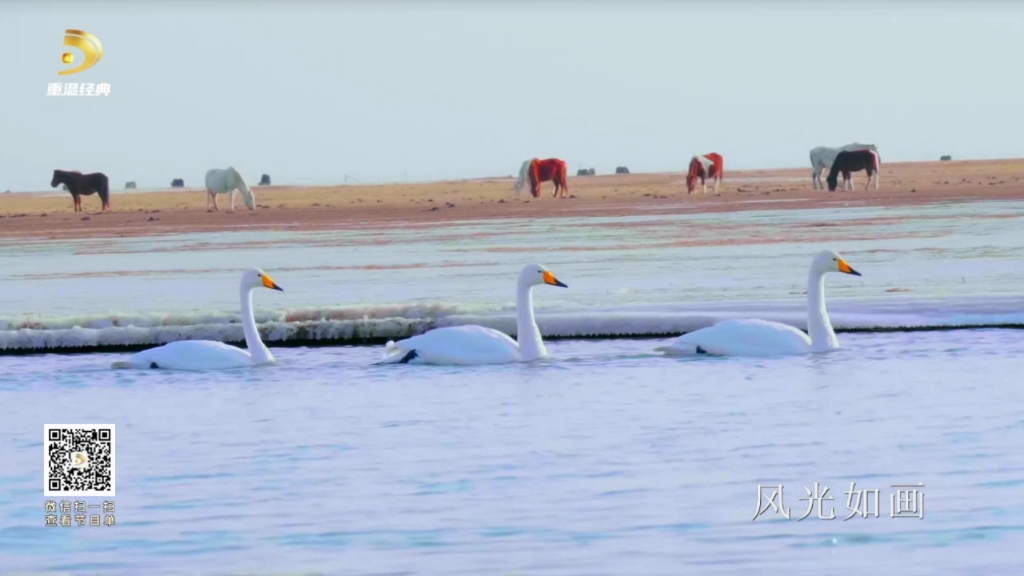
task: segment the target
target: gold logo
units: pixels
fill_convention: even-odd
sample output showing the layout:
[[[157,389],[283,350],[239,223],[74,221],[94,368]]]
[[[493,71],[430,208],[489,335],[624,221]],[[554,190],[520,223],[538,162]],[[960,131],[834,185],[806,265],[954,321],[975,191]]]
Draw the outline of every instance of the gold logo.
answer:
[[[81,468],[87,466],[89,458],[85,452],[74,452],[73,455],[73,460],[72,467],[77,468]]]
[[[64,45],[80,49],[85,54],[85,59],[83,63],[77,67],[59,72],[59,75],[68,75],[78,73],[90,68],[100,61],[103,55],[103,48],[101,42],[93,35],[83,31],[71,29],[67,29],[64,39]],[[66,64],[71,64],[74,60],[74,54],[71,52],[67,52],[62,55],[62,61]]]

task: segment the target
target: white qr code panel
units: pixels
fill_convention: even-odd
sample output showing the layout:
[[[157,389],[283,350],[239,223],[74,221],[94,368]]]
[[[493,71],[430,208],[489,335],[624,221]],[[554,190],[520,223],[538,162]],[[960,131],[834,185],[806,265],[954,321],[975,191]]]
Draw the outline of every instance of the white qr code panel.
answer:
[[[44,429],[44,496],[114,497],[115,493],[115,426],[111,424],[45,424]]]

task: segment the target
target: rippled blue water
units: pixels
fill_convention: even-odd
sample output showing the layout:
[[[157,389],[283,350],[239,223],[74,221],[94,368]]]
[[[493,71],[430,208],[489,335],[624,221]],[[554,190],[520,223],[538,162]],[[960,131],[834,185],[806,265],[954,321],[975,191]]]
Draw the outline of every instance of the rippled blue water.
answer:
[[[118,574],[322,572],[326,574],[864,574],[867,567],[884,574],[1018,574],[1024,533],[1024,389],[1019,379],[1024,333],[1010,330],[843,335],[844,349],[820,356],[768,360],[722,359],[675,360],[652,356],[653,340],[551,342],[552,360],[536,365],[472,368],[372,365],[379,348],[279,349],[279,367],[205,374],[107,371],[108,355],[0,358],[0,428],[5,462],[0,474],[0,566],[12,570]],[[117,525],[110,528],[45,528],[41,482],[42,423],[117,422]],[[924,519],[890,518],[890,484],[924,482]],[[880,491],[880,516],[846,520],[849,484]],[[758,484],[782,485],[791,520],[755,515]],[[828,485],[837,519],[800,518],[806,510],[804,486]]]
[[[1024,533],[1024,385],[1024,330],[841,334],[842,349],[829,354],[783,359],[667,359],[652,354],[653,340],[550,341],[550,362],[493,367],[372,366],[381,348],[274,349],[280,365],[258,369],[197,374],[108,370],[113,355],[0,357],[0,574],[52,571],[108,575],[281,573],[498,575],[709,574],[863,575],[1020,574]],[[537,292],[538,309],[603,310],[635,305],[654,315],[676,309],[801,310],[807,264],[817,249],[835,247],[866,275],[829,279],[827,290],[838,316],[853,318],[864,299],[873,317],[947,318],[945,299],[967,297],[992,322],[1017,318],[1024,285],[1019,203],[980,203],[953,207],[752,212],[739,214],[473,223],[436,230],[168,237],[110,244],[89,241],[0,246],[0,317],[87,315],[99,318],[114,311],[237,309],[237,268],[257,263],[272,273],[287,292],[258,295],[257,309],[441,301],[500,306],[512,300],[511,279],[525,261],[544,261],[571,287]],[[44,423],[115,423],[117,427],[117,526],[46,529],[41,480]],[[890,518],[890,498],[896,483],[924,483],[924,518]],[[860,489],[879,489],[879,517],[845,520],[851,481]],[[782,485],[791,520],[768,514],[754,520],[758,485]],[[828,486],[836,520],[803,517],[813,483]]]

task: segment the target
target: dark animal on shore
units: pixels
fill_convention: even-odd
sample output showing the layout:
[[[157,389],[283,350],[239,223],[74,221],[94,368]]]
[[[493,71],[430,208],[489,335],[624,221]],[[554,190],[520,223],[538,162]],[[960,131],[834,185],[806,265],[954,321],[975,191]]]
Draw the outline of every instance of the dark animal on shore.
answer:
[[[183,179],[178,178],[172,180],[171,187],[178,187],[176,188],[184,187],[184,183]]]
[[[271,179],[269,175],[267,174],[262,174],[262,176],[260,180],[258,185],[262,186],[266,186],[271,185]]]
[[[952,159],[950,155],[944,155],[940,157],[940,161],[951,161]]]
[[[620,166],[616,168],[615,173],[618,174],[629,174],[630,172],[627,166]]]
[[[814,189],[824,189],[824,185],[821,180],[821,176],[822,172],[826,167],[830,167],[839,153],[843,151],[872,150],[877,152],[877,146],[873,144],[852,143],[836,148],[821,146],[815,148],[810,151],[810,159],[812,166],[812,182]]]
[[[847,190],[852,190],[853,186],[850,173],[866,170],[868,178],[865,190],[869,188],[873,178],[876,191],[878,187],[878,177],[880,166],[880,158],[877,152],[873,150],[859,150],[857,151],[843,151],[838,154],[832,164],[827,180],[829,191],[835,191],[838,185],[838,175],[842,173],[844,182],[843,187]]]
[[[125,189],[134,189],[136,188],[136,184],[134,181],[130,181],[125,184]]]
[[[108,177],[102,173],[95,173],[85,174],[75,171],[54,170],[51,187],[55,188],[59,185],[63,184],[73,197],[75,211],[82,211],[81,196],[86,195],[98,194],[102,202],[102,210],[105,211],[110,208],[109,189]]]

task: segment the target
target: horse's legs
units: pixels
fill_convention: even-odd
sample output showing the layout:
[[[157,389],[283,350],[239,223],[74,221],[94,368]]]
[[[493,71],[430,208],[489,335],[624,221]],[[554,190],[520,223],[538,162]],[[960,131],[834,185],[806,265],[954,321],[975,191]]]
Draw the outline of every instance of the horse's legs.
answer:
[[[234,212],[235,210],[235,201],[237,189],[233,189],[230,194],[230,207],[229,212]]]
[[[219,207],[217,194],[213,192],[213,206],[215,211],[219,211]]]

